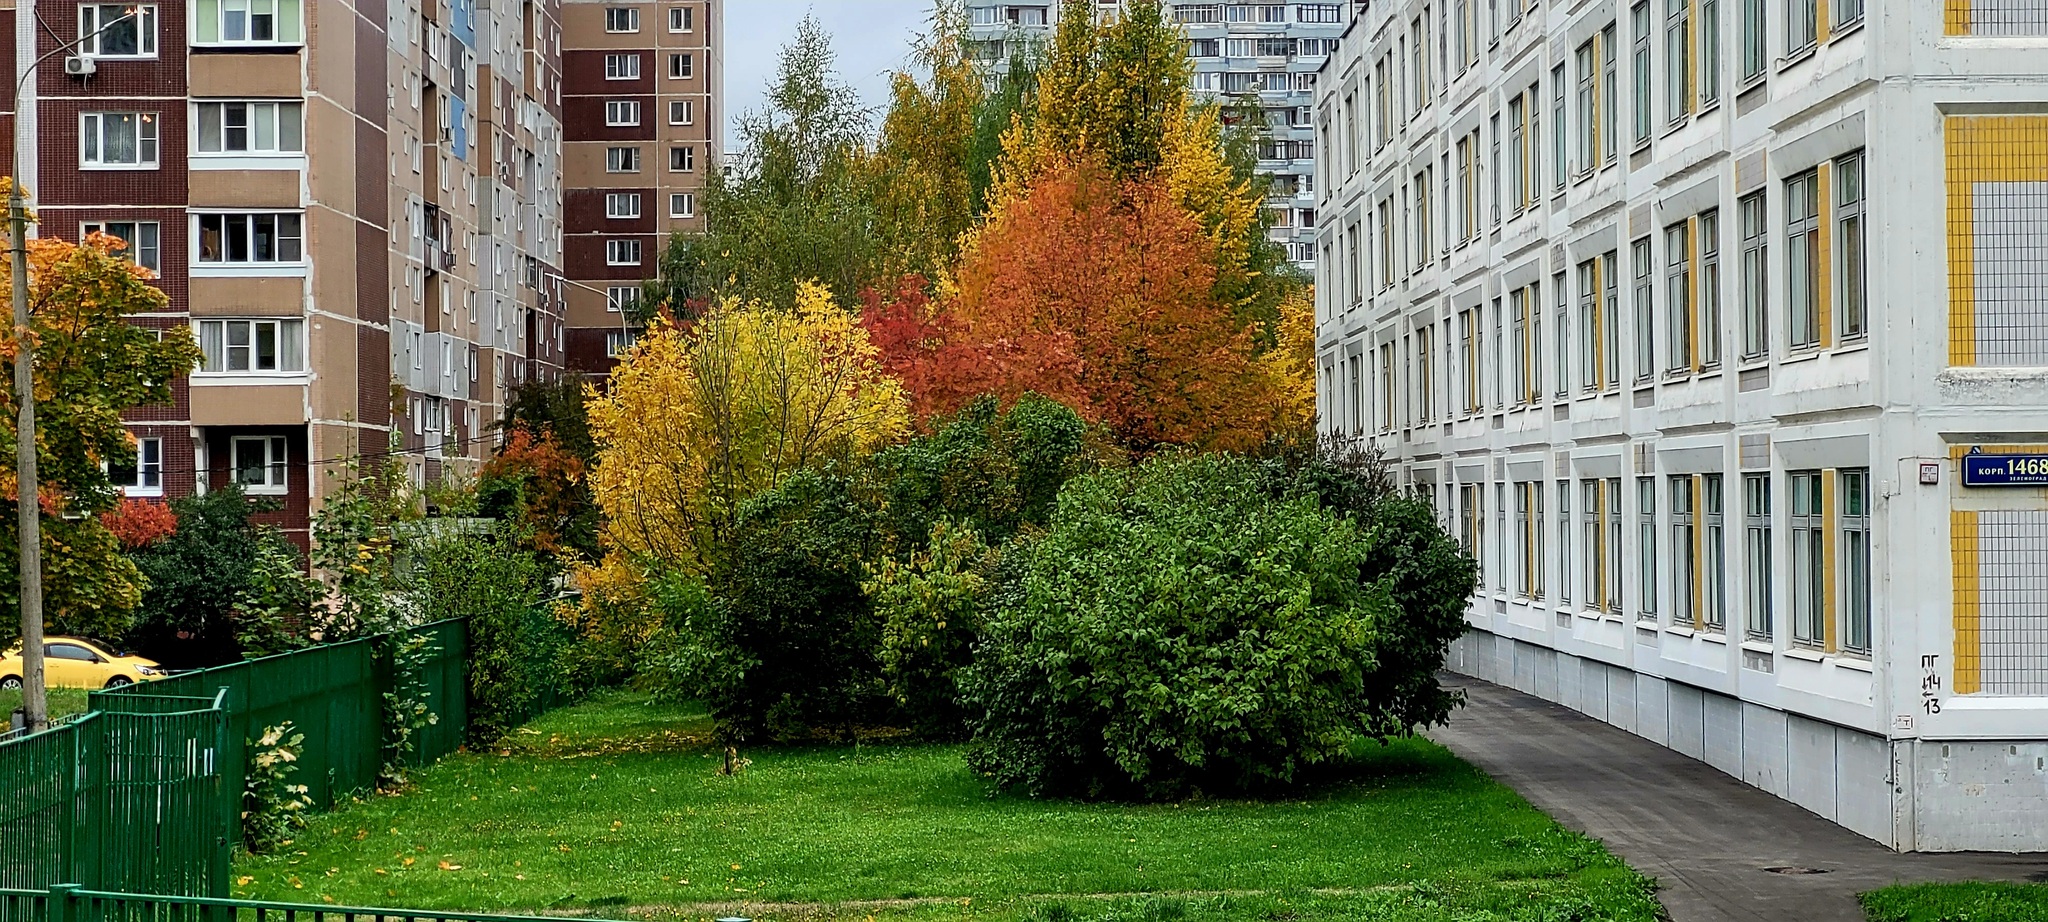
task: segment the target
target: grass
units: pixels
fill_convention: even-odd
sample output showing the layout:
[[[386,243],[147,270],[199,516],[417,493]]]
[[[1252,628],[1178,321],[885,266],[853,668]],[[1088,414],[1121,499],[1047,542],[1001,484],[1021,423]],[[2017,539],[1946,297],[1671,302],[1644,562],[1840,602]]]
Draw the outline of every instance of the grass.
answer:
[[[2038,922],[2048,918],[2048,884],[1988,883],[1961,883],[1919,884],[1895,886],[1863,894],[1860,899],[1871,922]]]
[[[51,718],[62,717],[88,710],[88,690],[79,688],[49,688],[48,693],[48,711]],[[18,690],[0,690],[0,731],[5,729],[5,718],[22,705],[22,693]]]
[[[1591,840],[1565,830],[1506,789],[1426,740],[1365,747],[1344,776],[1299,799],[1140,805],[1083,804],[994,795],[964,766],[959,746],[903,744],[755,748],[743,773],[724,777],[703,713],[651,705],[628,693],[613,693],[535,721],[495,752],[458,754],[417,775],[414,789],[398,797],[375,796],[314,820],[279,854],[237,860],[234,895],[262,899],[487,911],[581,912],[604,916],[707,918],[734,913],[764,919],[973,919],[1027,922],[1204,922],[1229,918],[1573,922],[1656,918],[1650,884]]]

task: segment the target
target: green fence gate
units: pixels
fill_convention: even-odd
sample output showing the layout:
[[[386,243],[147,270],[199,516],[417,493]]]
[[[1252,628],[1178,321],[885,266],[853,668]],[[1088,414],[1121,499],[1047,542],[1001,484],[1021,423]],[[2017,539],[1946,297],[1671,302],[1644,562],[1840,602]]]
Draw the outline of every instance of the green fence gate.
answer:
[[[224,693],[210,697],[135,695],[124,700],[122,710],[95,712],[65,726],[0,744],[0,888],[43,888],[67,883],[114,891],[226,896],[231,825],[226,822],[239,797],[222,772],[229,735]]]

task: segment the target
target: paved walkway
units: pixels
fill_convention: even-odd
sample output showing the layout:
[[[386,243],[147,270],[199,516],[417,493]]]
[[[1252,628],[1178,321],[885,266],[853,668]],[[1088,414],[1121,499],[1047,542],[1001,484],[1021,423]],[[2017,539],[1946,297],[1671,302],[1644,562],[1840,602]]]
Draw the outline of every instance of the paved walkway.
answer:
[[[1899,854],[1690,758],[1567,708],[1466,676],[1446,674],[1446,684],[1466,688],[1470,702],[1444,726],[1426,734],[1509,786],[1566,825],[1600,839],[1630,865],[1660,881],[1659,896],[1674,922],[1863,922],[1853,894],[1899,882],[1975,879],[2048,881],[2048,855],[1950,854]],[[1827,873],[1790,875],[1765,871],[1769,867],[1812,868]]]

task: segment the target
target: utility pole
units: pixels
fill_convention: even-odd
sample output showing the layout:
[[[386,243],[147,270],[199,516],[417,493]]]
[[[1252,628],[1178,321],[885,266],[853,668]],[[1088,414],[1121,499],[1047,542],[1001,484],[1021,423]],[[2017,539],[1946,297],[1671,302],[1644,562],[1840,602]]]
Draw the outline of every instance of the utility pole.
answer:
[[[27,82],[35,76],[38,65],[140,15],[140,6],[129,6],[117,17],[29,62],[17,82],[12,173],[8,198],[13,322],[17,347],[14,359],[14,383],[18,398],[17,441],[19,572],[23,671],[22,690],[26,729],[32,733],[47,726],[48,717],[43,631],[43,597],[40,538],[40,511],[35,430],[34,373],[27,250],[28,211],[21,175],[21,152],[33,143],[24,130],[27,122],[20,111]],[[20,0],[16,18],[35,19],[35,0]]]

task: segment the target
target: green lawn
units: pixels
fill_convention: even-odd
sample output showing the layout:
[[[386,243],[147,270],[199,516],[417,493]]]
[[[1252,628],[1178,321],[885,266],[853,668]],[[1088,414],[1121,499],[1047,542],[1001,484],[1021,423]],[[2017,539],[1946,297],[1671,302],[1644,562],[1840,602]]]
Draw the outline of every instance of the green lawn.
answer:
[[[2048,884],[1980,883],[1950,883],[1895,886],[1861,895],[1870,922],[2038,922],[2048,918]]]
[[[88,693],[87,689],[67,688],[50,688],[48,692],[48,708],[50,718],[56,718],[88,710]],[[22,693],[17,690],[0,690],[0,731],[8,726],[5,722],[14,710],[22,706]]]
[[[1300,799],[1253,802],[1222,800],[1166,805],[1094,805],[994,795],[965,768],[959,747],[903,744],[754,748],[739,776],[720,776],[706,716],[614,693],[534,722],[498,752],[457,754],[417,776],[417,789],[399,797],[374,797],[318,819],[282,854],[238,860],[234,895],[301,902],[703,918],[739,912],[757,918],[836,919],[961,917],[1029,922],[1348,919],[1443,920],[1654,920],[1651,885],[1591,840],[1565,830],[1504,788],[1425,740],[1366,747],[1345,776]]]

